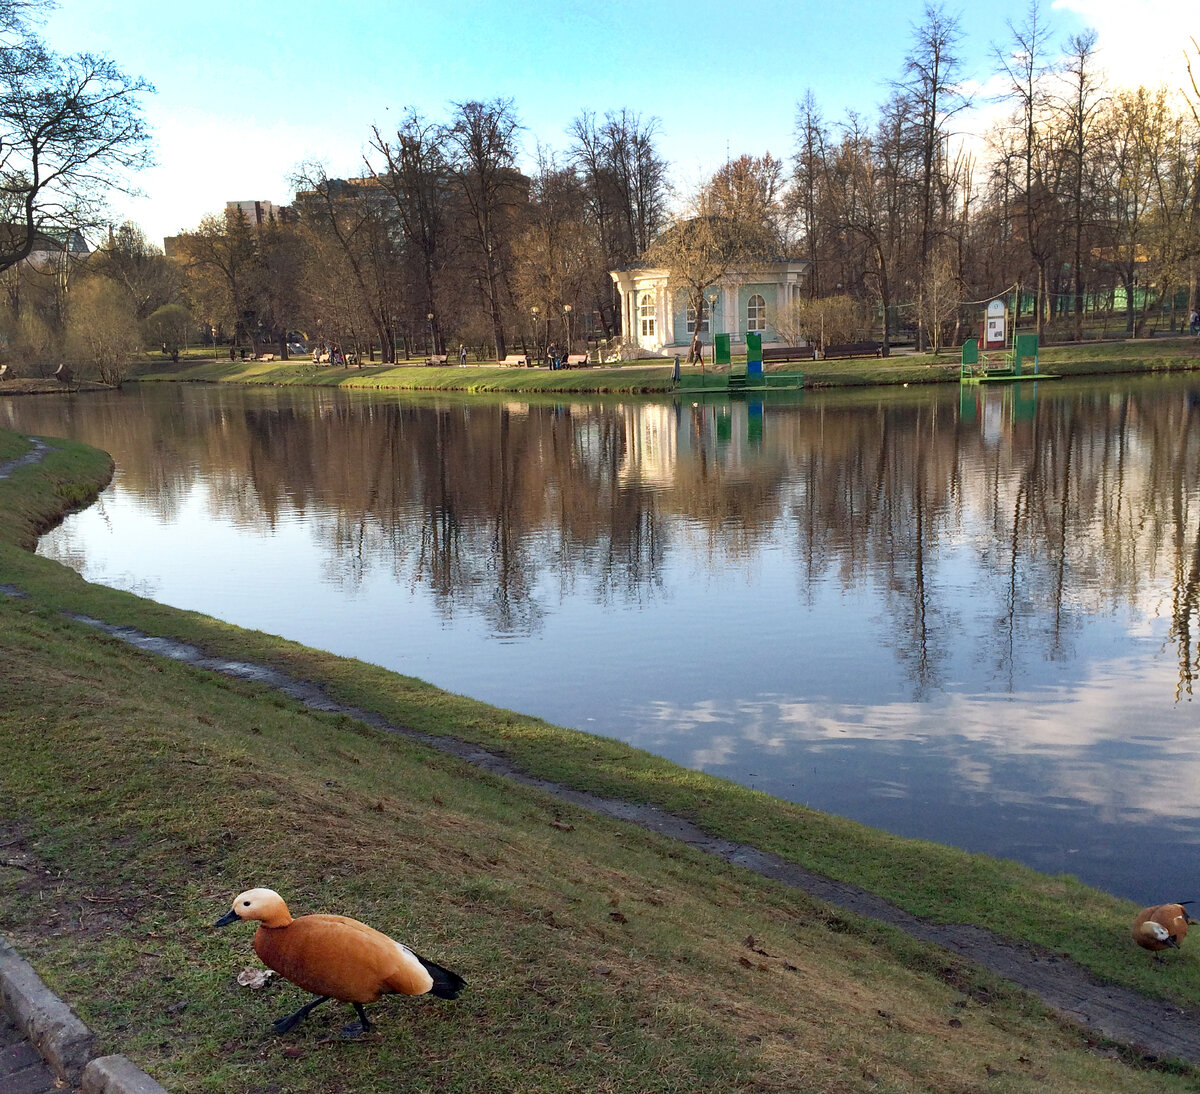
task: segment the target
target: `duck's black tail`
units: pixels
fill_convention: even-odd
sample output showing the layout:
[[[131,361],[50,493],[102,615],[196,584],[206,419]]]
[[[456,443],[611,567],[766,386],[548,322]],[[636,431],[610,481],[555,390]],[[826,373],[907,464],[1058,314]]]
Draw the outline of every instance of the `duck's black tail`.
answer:
[[[430,993],[440,998],[447,999],[455,999],[466,985],[465,981],[455,973],[427,960],[418,954],[414,954],[423,966],[432,977],[434,982]]]

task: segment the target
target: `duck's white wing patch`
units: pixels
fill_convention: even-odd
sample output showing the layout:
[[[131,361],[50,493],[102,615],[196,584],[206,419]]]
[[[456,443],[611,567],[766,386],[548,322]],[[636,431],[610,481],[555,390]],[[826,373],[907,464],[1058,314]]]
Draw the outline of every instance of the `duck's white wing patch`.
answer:
[[[411,994],[422,994],[430,990],[433,986],[434,981],[432,976],[418,957],[412,950],[403,944],[392,940],[400,954],[403,965],[413,980],[415,990]]]

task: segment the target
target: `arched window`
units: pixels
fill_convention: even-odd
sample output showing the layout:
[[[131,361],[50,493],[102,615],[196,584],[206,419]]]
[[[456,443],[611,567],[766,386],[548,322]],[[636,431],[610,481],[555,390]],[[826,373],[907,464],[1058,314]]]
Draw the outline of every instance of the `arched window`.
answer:
[[[764,297],[755,293],[749,299],[747,311],[747,331],[764,331],[766,327],[766,309]]]
[[[708,301],[706,300],[702,302],[701,313],[701,318],[699,329],[700,333],[708,333],[710,328],[710,309]],[[686,330],[688,334],[692,334],[696,332],[696,316],[694,307],[689,305],[687,309],[686,320]]]
[[[653,292],[646,292],[640,297],[639,306],[641,337],[653,337],[655,333],[655,296]]]

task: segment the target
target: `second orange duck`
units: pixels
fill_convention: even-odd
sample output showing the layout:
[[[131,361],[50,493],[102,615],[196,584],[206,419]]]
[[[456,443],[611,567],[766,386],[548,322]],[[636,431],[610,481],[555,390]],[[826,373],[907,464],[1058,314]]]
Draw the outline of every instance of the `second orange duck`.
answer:
[[[1187,934],[1189,925],[1193,923],[1184,907],[1188,902],[1163,904],[1142,909],[1134,920],[1131,933],[1134,940],[1139,946],[1152,951],[1178,947]]]

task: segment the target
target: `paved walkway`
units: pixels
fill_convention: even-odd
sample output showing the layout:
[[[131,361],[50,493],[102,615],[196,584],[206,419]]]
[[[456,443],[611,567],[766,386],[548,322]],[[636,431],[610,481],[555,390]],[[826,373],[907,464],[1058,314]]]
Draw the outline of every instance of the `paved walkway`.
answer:
[[[60,1084],[35,1048],[3,1011],[0,1011],[0,1092],[7,1094],[72,1094],[76,1089]]]

